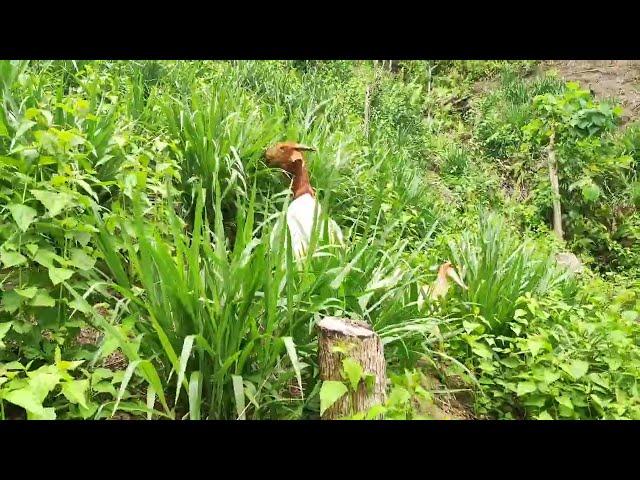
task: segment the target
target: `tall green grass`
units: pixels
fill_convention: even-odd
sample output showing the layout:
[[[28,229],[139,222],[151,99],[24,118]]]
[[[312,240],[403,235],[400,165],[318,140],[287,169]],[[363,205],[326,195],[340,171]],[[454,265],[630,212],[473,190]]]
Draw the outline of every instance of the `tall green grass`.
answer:
[[[554,257],[538,244],[530,240],[522,238],[509,228],[498,214],[480,214],[477,231],[465,231],[455,239],[448,242],[451,261],[462,268],[464,281],[469,289],[460,295],[463,301],[476,308],[495,332],[500,332],[513,317],[518,299],[527,293],[540,296],[558,286],[570,288],[568,273],[562,271],[556,264]]]
[[[344,248],[329,247],[315,232],[309,260],[300,265],[294,265],[282,212],[270,216],[261,224],[255,225],[255,189],[238,211],[235,241],[229,248],[222,223],[220,192],[215,194],[214,225],[210,227],[204,212],[204,192],[198,195],[192,234],[185,233],[182,223],[172,209],[167,209],[167,221],[171,226],[171,234],[165,238],[146,223],[139,202],[130,229],[122,228],[126,258],[116,251],[106,230],[102,230],[100,246],[116,283],[113,287],[129,301],[126,315],[134,315],[144,339],[138,355],[153,362],[165,392],[175,392],[171,414],[187,415],[191,418],[262,418],[277,404],[290,403],[282,395],[287,382],[316,382],[318,377],[304,368],[314,363],[314,324],[320,315],[340,315],[368,320],[388,343],[408,360],[421,353],[423,342],[432,335],[432,325],[438,320],[419,317],[411,300],[417,273],[403,258],[408,246],[407,240],[397,239],[392,248],[388,248],[380,227],[373,224],[369,237],[351,238]],[[301,399],[296,408],[301,411],[309,400]]]

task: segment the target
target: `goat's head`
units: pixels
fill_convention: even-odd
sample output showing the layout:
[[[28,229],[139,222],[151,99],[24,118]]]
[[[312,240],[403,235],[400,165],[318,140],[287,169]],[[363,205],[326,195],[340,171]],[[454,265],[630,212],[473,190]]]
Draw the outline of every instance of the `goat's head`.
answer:
[[[290,170],[297,161],[304,162],[302,151],[316,151],[316,149],[308,146],[291,141],[277,143],[265,151],[265,157],[267,164],[271,167],[277,167],[286,170]]]
[[[444,279],[448,276],[450,278],[461,287],[466,290],[468,288],[464,283],[458,274],[451,262],[447,261],[439,267],[438,277]]]

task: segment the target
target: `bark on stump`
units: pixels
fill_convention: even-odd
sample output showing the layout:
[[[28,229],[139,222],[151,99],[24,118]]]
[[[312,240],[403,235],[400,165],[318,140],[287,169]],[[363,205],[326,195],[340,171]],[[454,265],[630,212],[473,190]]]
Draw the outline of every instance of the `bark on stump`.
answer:
[[[344,354],[332,351],[334,346],[339,346],[347,350],[347,356],[360,363],[365,373],[369,373],[375,375],[375,384],[370,391],[363,382],[360,383],[356,392],[349,392],[324,412],[322,419],[334,419],[360,412],[365,411],[375,405],[384,403],[386,399],[386,367],[382,343],[378,335],[365,323],[347,319],[334,317],[327,317],[318,322],[319,332],[319,363],[321,380],[344,381],[341,373]]]

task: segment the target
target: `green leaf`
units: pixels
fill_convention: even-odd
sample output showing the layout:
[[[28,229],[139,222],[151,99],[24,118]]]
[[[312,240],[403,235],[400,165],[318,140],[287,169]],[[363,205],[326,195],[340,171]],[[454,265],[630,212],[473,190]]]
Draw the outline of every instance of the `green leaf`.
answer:
[[[92,384],[96,384],[102,380],[113,377],[113,373],[111,370],[104,368],[96,368],[92,374],[91,377]]]
[[[609,404],[609,400],[602,398],[596,394],[591,394],[590,397],[593,402],[602,408],[606,408]]]
[[[34,126],[36,125],[36,122],[29,120],[25,120],[27,121],[22,121],[16,131],[16,133],[13,139],[13,142],[20,138],[20,137]]]
[[[392,390],[389,395],[388,401],[389,405],[398,406],[402,406],[406,404],[411,399],[411,395],[408,390],[403,387],[395,386]]]
[[[474,353],[482,358],[489,359],[493,358],[493,351],[486,345],[482,343],[480,343],[474,342],[474,343],[471,348],[472,348],[473,353]]]
[[[67,303],[69,306],[85,314],[90,313],[92,309],[91,308],[91,307],[86,300],[82,299],[82,300],[75,299]],[[116,342],[117,344],[117,339]]]
[[[465,320],[463,320],[463,327],[468,334],[472,333],[476,328],[481,327],[481,324],[476,322],[472,322]]]
[[[522,396],[533,392],[537,390],[536,384],[534,382],[528,381],[524,381],[526,382],[520,382],[518,383],[516,392],[517,396]]]
[[[123,378],[111,415],[113,416],[117,410],[121,400],[124,394],[133,374],[137,367],[143,360],[135,360],[130,362],[125,371]]]
[[[517,357],[513,356],[509,356],[499,360],[500,363],[510,368],[516,368],[521,362]]]
[[[55,307],[55,300],[50,296],[48,292],[44,290],[40,290],[35,296],[35,298],[29,304],[36,307]]]
[[[628,311],[623,311],[621,315],[622,319],[628,322],[632,322],[636,320],[637,320],[640,315],[638,312],[627,310]]]
[[[598,385],[599,385],[604,388],[609,389],[611,388],[610,384],[608,380],[597,373],[590,373],[588,376],[592,381]]]
[[[345,358],[342,362],[344,373],[349,381],[353,391],[356,391],[360,382],[364,375],[364,371],[360,363],[351,358]]]
[[[0,349],[4,348],[5,346],[6,345],[2,341],[10,329],[12,325],[12,322],[2,322],[4,323],[0,323]]]
[[[23,289],[17,289],[16,287],[15,292],[17,293],[21,296],[30,299],[34,297],[38,289],[37,287],[33,286],[32,287],[28,287]]]
[[[545,369],[543,375],[544,382],[548,385],[559,379],[561,375],[558,373],[548,369]]]
[[[246,420],[245,407],[245,399],[243,385],[243,380],[241,376],[237,375],[232,375],[232,381],[235,401],[236,409],[238,416],[238,420]]]
[[[93,415],[94,415],[98,408],[98,404],[94,402],[89,401],[86,408],[80,405],[79,406],[79,411],[83,419],[87,419]]]
[[[62,192],[55,192],[44,190],[32,190],[30,191],[36,199],[40,201],[47,210],[52,218],[57,215],[73,203],[73,198],[70,194]]]
[[[152,414],[156,396],[155,391],[151,385],[150,384],[147,388],[147,396],[146,405],[148,410],[149,410],[147,414],[147,420],[151,420],[152,418]]]
[[[75,248],[71,250],[71,255],[70,264],[82,270],[87,271],[92,269],[96,263],[96,259],[88,255],[81,249]]]
[[[59,347],[56,347],[56,358],[55,360],[56,366],[60,372],[66,372],[69,370],[73,370],[86,361],[82,360],[71,361],[63,360],[61,359]]]
[[[333,405],[348,392],[347,388],[342,382],[329,380],[323,382],[320,392],[320,414],[323,415],[325,411]]]
[[[189,382],[189,393],[188,397],[189,401],[189,415],[191,420],[199,420],[200,418],[201,401],[200,386],[200,371],[194,371],[191,375]]]
[[[4,394],[2,399],[21,407],[28,412],[43,415],[45,414],[41,399],[40,401],[29,386],[26,387],[10,391]]]
[[[65,264],[66,263],[64,259],[53,252],[53,251],[41,248],[37,252],[34,257],[34,261],[47,268],[51,268],[54,267],[54,260],[61,264]]]
[[[622,364],[622,360],[618,358],[607,358],[606,361],[607,365],[608,365],[610,370],[614,371],[619,369]]]
[[[11,321],[7,322],[0,323],[0,340],[2,340],[6,334],[7,334],[11,327],[12,323]]]
[[[190,335],[185,338],[183,342],[183,346],[180,358],[179,368],[177,380],[175,399],[175,404],[177,404],[179,398],[180,390],[182,386],[187,365],[192,349],[195,337],[195,335]],[[188,389],[187,385],[184,389]]]
[[[244,381],[244,385],[245,385],[244,391],[245,395],[254,406],[259,410],[260,406],[256,399],[257,390],[254,384],[248,381]]]
[[[112,395],[112,396],[116,398],[117,392],[115,388],[111,382],[105,381],[95,383],[92,387],[93,390],[98,393],[108,393]]]
[[[304,397],[301,376],[301,368],[300,363],[298,359],[296,348],[294,343],[292,337],[283,337],[283,341],[286,348],[287,353],[294,369],[299,388],[303,399]]]
[[[73,275],[73,271],[65,268],[50,267],[48,270],[49,276],[54,286],[58,284],[69,279]]]
[[[366,420],[371,420],[376,419],[383,416],[386,412],[386,408],[382,405],[374,405],[374,406],[370,408],[365,417]]]
[[[550,414],[546,411],[542,411],[537,417],[538,420],[553,420],[553,419]]]
[[[600,195],[600,188],[596,184],[592,183],[588,183],[582,186],[582,194],[585,201],[589,202],[593,202],[597,200]]]
[[[27,261],[27,258],[18,252],[0,250],[0,260],[3,264],[5,268],[8,268],[23,264]]]
[[[26,232],[29,227],[33,222],[37,216],[37,211],[29,206],[20,204],[9,204],[8,208],[14,220],[22,232]]]
[[[22,297],[13,291],[7,291],[3,293],[2,299],[2,303],[5,311],[9,313],[13,313],[19,308],[23,301]]]
[[[543,395],[528,395],[526,399],[523,400],[523,405],[528,406],[534,406],[540,408],[541,408],[545,405],[547,397]]]
[[[338,275],[331,281],[330,288],[333,290],[338,290],[344,280],[351,271],[353,269],[354,269],[357,262],[367,249],[362,248],[358,253],[357,252],[348,264],[343,267]]]
[[[536,338],[528,338],[527,341],[527,346],[533,357],[534,356],[535,357],[538,353],[544,346],[545,343],[544,340]]]
[[[43,408],[43,413],[27,412],[27,420],[55,420],[56,418],[55,409],[52,407]]]
[[[17,361],[12,361],[4,364],[3,366],[7,371],[14,370],[26,370],[30,364],[26,365],[28,366],[26,367],[19,362]]]
[[[574,360],[569,364],[562,364],[561,368],[571,375],[575,379],[579,379],[587,373],[589,367],[589,363],[581,360]]]
[[[89,387],[89,379],[83,379],[81,380],[75,380],[63,383],[61,389],[63,394],[68,401],[72,403],[81,405],[83,407],[87,408],[87,404],[86,393]]]
[[[569,410],[573,410],[574,408],[573,403],[572,403],[570,398],[566,396],[558,396],[555,398],[559,405],[563,406]]]
[[[80,179],[75,179],[75,182],[83,188],[87,193],[93,197],[96,202],[100,202],[98,196],[89,185],[84,180]]]
[[[34,393],[41,403],[53,389],[57,386],[61,379],[61,375],[56,366],[57,365],[46,365],[33,372],[28,372],[29,380],[29,387]]]
[[[521,317],[523,317],[527,315],[527,313],[525,310],[521,309],[516,309],[514,313],[514,319]]]

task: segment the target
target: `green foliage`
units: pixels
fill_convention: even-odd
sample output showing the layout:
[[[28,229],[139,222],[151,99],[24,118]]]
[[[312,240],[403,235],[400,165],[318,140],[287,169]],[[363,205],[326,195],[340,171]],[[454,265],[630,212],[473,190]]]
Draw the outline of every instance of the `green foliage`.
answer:
[[[589,92],[581,89],[574,83],[569,83],[562,97],[549,94],[536,97],[532,105],[538,117],[522,128],[527,142],[522,145],[522,150],[537,155],[541,146],[547,143],[552,131],[555,137],[555,148],[558,161],[562,204],[565,211],[564,220],[567,232],[576,249],[598,257],[605,263],[617,267],[624,261],[619,242],[621,236],[616,224],[622,220],[631,203],[629,196],[621,195],[628,187],[631,179],[629,175],[633,160],[615,138],[609,135],[622,111],[621,107],[593,101]],[[534,200],[540,207],[548,210],[550,201],[547,189],[539,182]]]
[[[384,406],[384,418],[390,420],[425,420],[434,418],[432,413],[434,405],[434,393],[424,386],[424,382],[425,376],[420,371],[414,370],[405,370],[403,375],[390,375],[391,385],[390,392]]]
[[[635,294],[630,297],[621,289],[612,292],[600,282],[586,285],[575,303],[568,303],[556,294],[538,297],[528,294],[518,300],[517,309],[505,332],[501,336],[484,330],[479,322],[465,321],[466,335],[454,348],[472,349],[468,365],[473,368],[484,392],[477,400],[479,413],[493,415],[503,418],[540,418],[577,419],[581,418],[638,419],[640,414],[637,394],[640,360],[635,342],[640,329],[631,312],[638,308]],[[615,300],[606,307],[595,310],[594,305],[603,306],[612,295]]]
[[[480,103],[475,113],[477,128],[475,132],[486,152],[490,157],[498,159],[513,157],[518,151],[523,139],[522,129],[535,115],[532,105],[533,99],[537,96],[547,94],[557,94],[563,91],[564,84],[553,76],[548,76],[529,81],[520,78],[512,72],[506,71],[501,76],[498,87],[487,95]]]
[[[122,382],[122,375],[103,368],[95,369],[92,373],[80,367],[85,361],[66,361],[61,359],[60,349],[56,348],[54,361],[34,369],[32,361],[25,365],[18,361],[7,362],[0,366],[0,393],[1,419],[7,419],[13,406],[23,409],[28,420],[44,420],[78,418],[87,419],[105,418],[104,409],[114,403],[116,396],[115,385]],[[119,398],[125,398],[127,402],[121,402],[121,410],[133,412],[144,413],[148,408],[134,398],[130,398],[131,394],[122,390]]]
[[[465,231],[458,238],[450,240],[449,245],[450,258],[454,264],[463,266],[463,280],[468,287],[460,296],[460,300],[465,303],[465,308],[473,311],[477,327],[489,330],[497,334],[504,333],[508,322],[512,320],[518,298],[528,293],[543,296],[557,286],[562,286],[568,290],[569,286],[562,285],[567,281],[567,274],[558,269],[552,256],[543,250],[541,245],[525,239],[524,241],[504,223],[504,219],[495,213],[487,215],[481,215],[477,231]]]
[[[551,225],[552,198],[546,164],[547,151],[550,135],[554,132],[554,148],[558,162],[563,223],[566,236],[572,249],[598,261],[596,268],[611,269],[629,268],[637,265],[638,257],[632,246],[636,241],[634,196],[635,137],[633,126],[619,136],[614,131],[622,108],[606,102],[595,102],[590,92],[571,82],[565,86],[551,75],[527,82],[510,73],[503,76],[500,88],[489,94],[479,106],[477,113],[477,136],[487,154],[496,160],[503,171],[503,184],[507,185],[514,204],[509,207],[525,229],[540,229],[540,225]]]
[[[348,387],[343,382],[337,381],[332,381],[328,380],[323,382],[320,391],[320,413],[321,415],[341,398],[348,393]]]
[[[619,108],[593,99],[590,93],[550,75],[528,78],[535,61],[401,61],[395,73],[369,61],[166,61],[0,61],[0,411],[3,417],[54,418],[107,418],[124,412],[145,418],[314,418],[334,401],[343,388],[320,383],[316,361],[314,323],[326,314],[367,320],[383,339],[390,371],[408,371],[392,376],[388,402],[354,418],[428,418],[434,395],[415,365],[421,357],[438,359],[435,366],[478,381],[476,413],[504,418],[637,418],[638,286],[640,267],[640,136],[636,125],[617,131]],[[307,159],[314,188],[323,207],[322,223],[334,218],[346,234],[344,248],[334,248],[315,237],[308,261],[294,265],[283,215],[290,199],[286,179],[262,163],[262,152],[272,141],[294,139],[318,147]],[[551,208],[545,150],[554,131],[568,249],[581,254],[593,271],[570,280],[556,268],[553,257],[558,247],[548,236]],[[429,268],[447,259],[458,265],[469,291],[451,290],[450,297],[427,317],[416,309],[417,287],[434,277]],[[367,380],[367,373],[345,358],[343,385],[348,393]],[[125,365],[113,372],[102,365],[114,353],[126,357]],[[365,91],[370,90],[370,131],[363,132]],[[98,333],[89,343],[78,340],[89,327]]]

